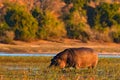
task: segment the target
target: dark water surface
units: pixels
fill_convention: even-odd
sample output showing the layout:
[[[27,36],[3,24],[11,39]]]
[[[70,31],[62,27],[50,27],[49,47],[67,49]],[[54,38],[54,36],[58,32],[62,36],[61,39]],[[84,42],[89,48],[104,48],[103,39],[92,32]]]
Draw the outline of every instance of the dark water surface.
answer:
[[[51,53],[42,53],[40,54],[36,53],[32,54],[26,53],[10,53],[0,52],[0,56],[55,56],[57,54]],[[116,54],[112,55],[110,53],[108,54],[101,54],[100,52],[99,57],[103,57],[114,58],[120,58],[120,54]]]

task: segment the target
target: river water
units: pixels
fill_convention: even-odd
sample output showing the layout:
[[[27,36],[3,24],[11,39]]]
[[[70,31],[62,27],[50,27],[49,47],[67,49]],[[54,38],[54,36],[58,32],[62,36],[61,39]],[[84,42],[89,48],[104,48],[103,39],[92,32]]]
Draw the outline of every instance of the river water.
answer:
[[[42,53],[40,54],[36,53],[32,54],[26,53],[10,53],[0,52],[0,56],[55,56],[57,54],[51,53]],[[115,55],[107,54],[103,54],[99,53],[99,57],[113,58],[120,58],[120,54],[113,54]]]
[[[35,53],[31,54],[27,53],[8,53],[0,52],[0,56],[55,56],[56,54],[51,53],[53,54],[47,53],[40,53],[42,54]]]

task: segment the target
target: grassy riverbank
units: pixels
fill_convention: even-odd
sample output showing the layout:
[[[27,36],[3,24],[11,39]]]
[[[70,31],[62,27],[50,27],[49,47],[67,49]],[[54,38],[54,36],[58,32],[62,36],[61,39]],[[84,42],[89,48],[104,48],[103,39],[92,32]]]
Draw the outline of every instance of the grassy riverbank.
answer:
[[[14,41],[13,44],[4,44],[0,43],[0,52],[4,52],[15,53],[57,53],[67,48],[78,47],[89,47],[94,49],[100,53],[120,53],[120,45],[115,43],[101,42],[92,42],[82,43],[78,40],[64,39],[63,40],[53,41],[48,41],[42,40],[30,42],[24,42],[18,41]]]
[[[68,68],[63,70],[62,70],[58,68],[47,68],[47,67],[50,63],[50,61],[51,57],[0,57],[0,80],[74,80],[72,79],[77,80],[119,80],[120,72],[120,58],[101,58],[100,57],[99,62],[96,68],[92,70],[90,69],[79,69],[81,70],[69,69]]]

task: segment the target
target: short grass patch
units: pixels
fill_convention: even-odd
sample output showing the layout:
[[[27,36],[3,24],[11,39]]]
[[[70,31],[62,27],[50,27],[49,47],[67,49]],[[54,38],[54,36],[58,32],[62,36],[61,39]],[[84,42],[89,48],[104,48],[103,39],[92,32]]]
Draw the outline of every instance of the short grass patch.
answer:
[[[55,68],[48,68],[48,67],[50,63],[50,59],[53,57],[9,57],[5,56],[7,57],[0,57],[0,80],[120,80],[120,58],[100,58],[97,67],[94,69],[86,69],[88,68],[81,69],[67,68],[63,69]]]

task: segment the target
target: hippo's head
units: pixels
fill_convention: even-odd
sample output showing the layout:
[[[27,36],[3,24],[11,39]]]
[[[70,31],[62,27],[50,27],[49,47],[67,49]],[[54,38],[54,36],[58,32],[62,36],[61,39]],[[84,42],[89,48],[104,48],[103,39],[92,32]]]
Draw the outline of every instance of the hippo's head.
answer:
[[[66,64],[64,60],[58,57],[56,59],[56,55],[52,60],[51,58],[51,65],[50,63],[49,67],[56,66],[61,67],[59,68],[64,68]]]
[[[59,58],[55,56],[52,60],[51,58],[51,63],[49,67],[55,66],[59,66],[60,62],[60,59]]]
[[[67,56],[67,50],[65,50],[59,53],[51,59],[51,63],[49,67],[55,66],[59,66],[60,68],[64,68],[66,66]]]

